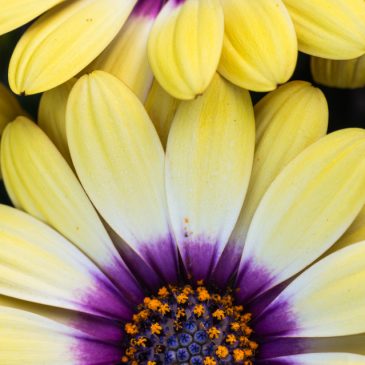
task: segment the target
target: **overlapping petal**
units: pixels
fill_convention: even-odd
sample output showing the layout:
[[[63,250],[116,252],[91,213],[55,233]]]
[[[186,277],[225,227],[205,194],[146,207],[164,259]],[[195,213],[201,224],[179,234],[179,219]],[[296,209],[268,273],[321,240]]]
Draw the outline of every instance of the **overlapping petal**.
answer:
[[[131,314],[129,307],[118,290],[97,267],[69,242],[55,231],[29,215],[13,208],[0,205],[0,240],[1,244],[0,257],[0,294],[38,303],[94,314],[107,318],[128,319]]]
[[[256,139],[256,147],[251,177],[247,195],[237,223],[222,257],[216,276],[223,285],[237,269],[241,256],[250,223],[260,201],[270,184],[288,163],[307,147],[325,135],[328,122],[328,107],[323,93],[319,89],[312,87],[308,82],[293,81],[268,94],[255,105]]]
[[[163,4],[163,0],[152,1],[148,0],[139,0],[134,10],[129,18],[118,34],[117,34],[112,42],[92,64],[87,67],[87,71],[98,70],[102,70],[110,73],[117,77],[121,80],[139,97],[142,102],[145,100],[152,83],[153,77],[152,71],[149,65],[147,53],[147,43],[151,29],[158,14]]]
[[[138,302],[141,298],[141,291],[135,279],[125,266],[107,234],[92,205],[71,169],[55,147],[41,130],[34,123],[23,117],[19,117],[6,128],[2,142],[1,158],[4,180],[9,194],[16,207],[24,210],[55,228],[77,246],[107,274],[117,282],[127,298]]]
[[[15,365],[24,364],[31,365],[48,364],[67,365],[94,365],[118,363],[121,357],[121,350],[118,348],[71,328],[34,314],[13,308],[0,307],[0,335],[1,339],[0,346],[0,364]]]
[[[293,20],[298,40],[300,51],[319,57],[334,59],[350,59],[360,56],[365,53],[365,3],[361,0],[318,0],[314,1],[310,0],[283,0]]]
[[[50,10],[36,21],[24,34],[18,43],[13,53],[9,67],[9,84],[14,92],[30,94],[38,93],[52,88],[66,81],[74,76],[95,58],[112,40],[122,26],[137,0],[93,0],[85,1],[79,0],[65,2]]]
[[[162,145],[166,147],[169,131],[178,106],[180,101],[169,94],[160,86],[156,80],[153,83],[146,100],[145,105],[146,110],[150,117],[153,123],[160,138]]]
[[[238,88],[216,75],[211,84],[204,94],[193,101],[181,102],[176,113],[169,136],[166,155],[166,186],[172,226],[187,271],[197,279],[206,278],[215,266],[236,221],[243,201],[249,180],[253,156],[254,140],[254,122],[251,101],[248,93]]]
[[[332,133],[309,147],[288,165],[272,183],[261,201],[250,225],[241,263],[238,284],[241,289],[238,295],[241,299],[246,299],[266,290],[287,279],[307,266],[328,249],[347,229],[364,205],[365,195],[365,132],[360,129],[348,129]]]
[[[164,7],[158,16],[152,29],[148,43],[148,52],[150,64],[154,74],[158,81],[164,89],[176,98],[188,100],[203,92],[207,87],[212,79],[217,68],[222,47],[224,28],[224,21],[222,8],[219,0],[170,0]]]
[[[71,157],[69,151],[66,134],[66,106],[69,94],[77,79],[74,78],[61,85],[44,93],[43,94],[40,101],[38,115],[38,124],[51,140],[69,164],[72,165]]]
[[[286,9],[281,0],[223,0],[222,5],[224,10],[225,28],[222,53],[218,71],[226,78],[238,86],[255,91],[267,91],[275,89],[277,85],[286,82],[291,76],[295,68],[297,56],[297,39],[292,21]]]
[[[292,282],[267,308],[263,313],[255,326],[256,333],[277,334],[293,337],[318,337],[341,336],[365,333],[365,287],[363,283],[365,279],[365,269],[364,265],[365,255],[365,241],[336,252],[320,261],[308,269]]]
[[[359,88],[365,86],[365,55],[357,58],[348,60],[334,60],[315,57],[311,57],[311,71],[313,78],[317,83],[332,87],[343,88]]]
[[[158,285],[155,272],[168,281],[173,282],[177,280],[177,251],[169,230],[164,184],[164,152],[158,136],[143,106],[135,95],[118,79],[102,71],[97,71],[88,76],[84,76],[77,82],[70,95],[66,114],[68,139],[73,163],[84,188],[99,212],[115,232],[124,239],[139,256],[154,269],[142,275],[147,284]],[[139,265],[133,265],[137,271],[143,268]]]
[[[35,18],[47,10],[60,3],[66,0],[0,0],[0,34],[3,34],[12,30],[22,25]]]

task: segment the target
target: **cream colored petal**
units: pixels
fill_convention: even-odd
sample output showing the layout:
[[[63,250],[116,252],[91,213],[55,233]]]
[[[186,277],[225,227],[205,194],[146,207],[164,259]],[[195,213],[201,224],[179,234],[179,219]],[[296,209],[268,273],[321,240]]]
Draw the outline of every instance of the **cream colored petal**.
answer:
[[[132,14],[128,20],[110,45],[96,59],[87,69],[89,72],[95,70],[102,70],[110,73],[117,77],[127,85],[139,98],[143,103],[146,98],[148,92],[151,86],[153,77],[152,71],[149,65],[147,53],[147,43],[151,28],[154,22],[154,17],[148,16],[140,16]]]
[[[311,56],[311,71],[313,78],[317,83],[332,87],[343,88],[360,88],[365,86],[365,55],[354,59],[346,60],[333,60],[315,57]]]
[[[277,85],[286,82],[291,76],[295,68],[297,57],[297,40],[293,24],[289,15],[281,0],[223,0],[222,4],[224,9],[225,29],[222,53],[218,71],[227,79],[241,87],[256,91],[267,91],[275,89]]]
[[[51,142],[39,127],[24,117],[19,117],[6,128],[2,141],[1,162],[5,185],[14,204],[19,208],[26,211],[55,228],[77,246],[107,274],[117,282],[121,277],[125,280],[118,282],[125,295],[140,299],[138,287],[133,277],[125,267],[98,217],[96,212],[71,169]]]
[[[29,215],[13,208],[0,205],[0,294],[38,303],[114,318],[128,318],[130,311],[119,294],[111,283],[82,253],[55,231]]]
[[[0,34],[6,33],[28,22],[57,4],[59,4],[65,0],[0,0]]]
[[[365,356],[355,354],[347,353],[342,353],[338,352],[336,353],[310,353],[294,355],[276,358],[267,360],[267,365],[365,365]]]
[[[72,163],[67,142],[65,118],[66,106],[69,94],[77,79],[73,78],[67,82],[55,88],[45,92],[42,96],[40,101],[38,115],[38,124],[56,146],[71,167]]]
[[[118,234],[147,261],[160,270],[165,278],[176,275],[176,248],[171,239],[168,222],[164,184],[164,152],[153,125],[139,100],[123,83],[113,76],[101,71],[96,71],[90,75],[82,77],[76,84],[70,95],[66,113],[67,133],[72,159],[79,177],[90,198],[100,213],[114,231]]]
[[[215,266],[236,221],[247,189],[252,164],[254,144],[254,122],[252,106],[248,92],[238,88],[216,75],[211,84],[204,94],[193,101],[182,102],[179,106],[172,125],[168,141],[166,163],[166,178],[168,202],[173,229],[187,270],[197,279],[205,278],[211,269]]]
[[[307,266],[328,249],[348,228],[363,206],[365,201],[365,131],[361,129],[348,129],[332,133],[309,147],[290,163],[285,168],[269,187],[258,207],[250,225],[241,263],[240,286],[249,281],[250,285],[239,294],[243,297],[254,295],[266,290],[287,279]],[[266,275],[257,275],[259,270]]]
[[[298,39],[299,47],[300,51],[319,57],[334,59],[349,59],[358,57],[365,53],[365,4],[363,0],[318,0],[314,1],[310,0],[283,0],[293,20]]]
[[[59,85],[74,76],[96,57],[110,42],[119,31],[137,0],[78,0],[76,1],[68,1],[49,11],[35,22],[24,34],[16,46],[9,65],[9,82],[13,92],[20,93],[33,94],[47,90]]]
[[[187,0],[183,2],[172,0],[167,3],[158,16],[151,32],[148,44],[148,54],[151,67],[155,76],[163,88],[173,96],[180,99],[192,99],[206,89],[212,79],[218,64],[222,46],[224,29],[224,20],[222,8],[219,0]]]
[[[86,335],[73,329],[37,315],[20,310],[11,308],[0,307],[0,336],[1,340],[0,345],[0,363],[5,365],[19,365],[23,364],[32,365],[48,364],[61,365],[92,365],[117,363],[120,358],[121,352],[109,345],[101,343],[94,338]]]
[[[320,90],[303,81],[293,81],[282,86],[268,94],[255,105],[256,137],[256,146],[253,167],[247,196],[238,221],[230,240],[232,240],[243,246],[250,222],[261,199],[272,182],[284,167],[303,150],[326,134],[328,123],[328,106],[324,95]]]
[[[145,107],[158,133],[163,146],[166,147],[168,135],[170,130],[171,124],[175,115],[178,106],[180,102],[178,99],[176,99],[169,94],[160,86],[155,79],[149,92],[145,103]]]
[[[363,284],[365,279],[365,241],[343,249],[323,259],[308,269],[292,282],[267,308],[260,318],[256,331],[261,332],[263,324],[267,328],[270,323],[277,322],[277,326],[273,329],[272,333],[284,332],[286,336],[295,337],[330,337],[365,333],[365,288]]]

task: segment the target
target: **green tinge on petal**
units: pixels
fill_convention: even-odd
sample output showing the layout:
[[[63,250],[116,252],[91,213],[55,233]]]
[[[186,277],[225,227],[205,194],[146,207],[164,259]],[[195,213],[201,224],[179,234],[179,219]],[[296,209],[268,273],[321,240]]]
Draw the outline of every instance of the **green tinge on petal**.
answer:
[[[346,60],[333,60],[316,57],[311,56],[311,71],[313,78],[317,83],[325,85],[325,86],[341,88],[360,88],[365,86],[365,55],[354,59]]]
[[[71,167],[72,165],[71,158],[67,142],[66,129],[66,106],[69,94],[77,79],[74,78],[59,86],[44,93],[41,98],[38,115],[38,123],[41,128],[45,132],[61,153]]]
[[[8,32],[20,26],[25,24],[38,16],[52,7],[66,0],[0,0],[0,35]]]
[[[267,91],[275,89],[277,85],[286,82],[291,76],[295,68],[297,57],[297,41],[293,23],[285,7],[280,0],[224,0],[222,2],[225,20],[225,30],[222,54],[219,66],[219,72],[226,78],[240,87],[256,91]]]
[[[102,70],[112,74],[117,77],[122,81],[139,97],[142,102],[145,100],[153,79],[152,71],[149,65],[147,53],[147,41],[154,21],[153,17],[140,16],[132,14],[110,45],[87,67],[87,71]]]
[[[312,55],[325,58],[336,59],[351,59],[360,56],[365,53],[365,2],[362,0],[300,0],[283,0],[293,20],[298,39],[299,50]]]
[[[166,147],[167,141],[168,136],[173,119],[180,101],[169,94],[160,86],[155,79],[149,92],[145,103],[145,107],[154,125],[159,136],[163,146]]]
[[[177,5],[171,0],[167,3],[158,16],[152,29],[148,43],[148,54],[151,67],[156,78],[164,89],[178,99],[192,99],[206,89],[212,79],[218,64],[222,46],[224,29],[224,21],[222,8],[219,0],[186,0],[183,4]]]
[[[74,76],[102,52],[105,47],[109,44],[121,28],[137,0],[89,0],[87,1],[68,1],[50,10],[36,21],[24,34],[16,46],[9,65],[9,82],[13,92],[31,94],[38,93],[52,88],[59,85]]]
[[[0,136],[6,125],[6,124],[10,122],[18,116],[23,115],[27,115],[22,109],[19,103],[16,98],[4,85],[0,83]]]

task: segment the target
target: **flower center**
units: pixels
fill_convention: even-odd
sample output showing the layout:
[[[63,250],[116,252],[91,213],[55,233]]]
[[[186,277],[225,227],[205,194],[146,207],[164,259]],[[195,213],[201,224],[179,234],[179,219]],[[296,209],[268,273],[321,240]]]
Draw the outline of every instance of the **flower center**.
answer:
[[[125,350],[121,362],[130,365],[152,365],[169,364],[214,365],[235,363],[245,365],[252,365],[258,344],[250,339],[252,331],[249,325],[251,314],[244,311],[243,305],[235,305],[232,290],[228,290],[224,293],[210,292],[200,281],[195,289],[189,285],[182,287],[169,286],[160,288],[157,295],[152,297],[146,297],[130,323],[126,323],[124,328],[125,336]]]

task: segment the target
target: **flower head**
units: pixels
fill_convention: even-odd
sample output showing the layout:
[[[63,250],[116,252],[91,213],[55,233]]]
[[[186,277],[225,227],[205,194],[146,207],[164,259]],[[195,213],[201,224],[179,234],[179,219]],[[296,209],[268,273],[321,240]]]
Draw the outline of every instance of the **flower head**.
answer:
[[[25,117],[19,117],[5,128],[2,141],[1,160],[5,184],[16,208],[0,206],[0,363],[33,365],[42,363],[155,365],[162,364],[302,364],[363,363],[361,336],[348,346],[348,337],[365,332],[364,306],[365,302],[364,280],[365,242],[346,247],[314,263],[342,236],[342,245],[355,242],[348,238],[364,239],[357,227],[365,201],[365,131],[360,129],[343,130],[325,136],[327,110],[322,94],[307,83],[294,82],[267,96],[255,109],[257,124],[255,141],[254,111],[248,94],[216,75],[204,94],[192,101],[180,102],[172,123],[165,153],[151,121],[137,97],[115,77],[100,71],[82,77],[73,86],[66,107],[66,134],[72,165],[68,164],[44,132]],[[285,106],[293,107],[296,94],[298,98],[298,108],[293,119]],[[241,208],[255,205],[254,214],[246,216]],[[310,123],[311,115],[319,123]]]

